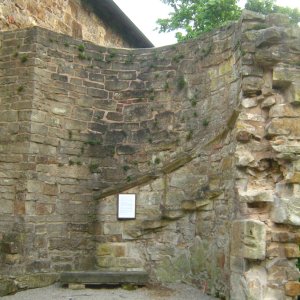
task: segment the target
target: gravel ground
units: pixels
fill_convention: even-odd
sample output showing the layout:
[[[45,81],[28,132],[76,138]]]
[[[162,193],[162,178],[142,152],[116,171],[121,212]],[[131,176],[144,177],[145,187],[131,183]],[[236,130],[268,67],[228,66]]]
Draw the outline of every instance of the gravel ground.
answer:
[[[18,293],[14,295],[1,297],[5,300],[61,300],[59,299],[68,300],[81,300],[85,299],[92,300],[120,300],[124,299],[139,300],[162,300],[166,299],[179,300],[210,300],[217,299],[203,294],[201,291],[193,287],[183,284],[173,284],[166,286],[152,286],[140,288],[132,291],[128,291],[121,288],[107,288],[91,289],[73,290],[61,287],[57,284],[48,287],[29,290]]]

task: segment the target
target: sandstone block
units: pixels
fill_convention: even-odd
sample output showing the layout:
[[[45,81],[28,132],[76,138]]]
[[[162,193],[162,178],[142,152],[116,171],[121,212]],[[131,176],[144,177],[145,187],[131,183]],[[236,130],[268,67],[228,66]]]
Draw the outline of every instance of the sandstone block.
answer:
[[[1,297],[7,295],[15,293],[18,289],[18,288],[14,280],[6,278],[4,279],[0,278],[0,295]]]
[[[232,239],[231,255],[251,259],[258,259],[263,260],[266,255],[266,230],[265,225],[263,222],[252,220],[242,220],[240,221],[234,221],[232,227],[232,231],[231,235]]]
[[[258,202],[272,202],[274,201],[273,198],[274,191],[272,190],[250,190],[246,191],[240,191],[239,194],[239,198],[241,202],[251,203]]]
[[[261,92],[264,82],[262,78],[261,77],[249,76],[248,77],[244,77],[242,83],[242,89],[244,94],[247,95],[256,95]]]
[[[284,198],[274,197],[274,203],[271,214],[271,218],[275,223],[288,224],[299,226],[300,224],[300,211],[299,198]]]
[[[295,106],[295,107],[289,104],[283,103],[275,105],[270,109],[269,115],[271,118],[290,117],[300,118],[300,107]]]
[[[73,283],[69,283],[68,286],[69,289],[76,290],[80,290],[85,289],[85,284]]]
[[[108,92],[105,90],[98,89],[92,88],[88,88],[87,94],[90,96],[95,97],[93,98],[107,99],[108,97]]]
[[[291,297],[295,297],[300,295],[300,282],[299,282],[293,281],[295,282],[289,282],[285,284],[285,291],[286,295]]]
[[[267,134],[271,136],[282,135],[289,135],[289,137],[300,137],[300,123],[297,118],[275,118],[271,120],[266,129],[267,130]]]
[[[254,267],[252,268],[244,274],[245,275],[249,297],[249,299],[262,300],[266,299],[265,298],[265,292],[267,285],[268,280],[267,279],[267,273],[264,267]]]
[[[276,104],[276,100],[274,96],[271,96],[267,98],[261,103],[261,108],[267,108],[272,106]]]
[[[105,88],[110,91],[119,91],[127,89],[129,86],[129,81],[115,80],[111,81],[106,81],[105,84]]]
[[[28,288],[28,289],[35,288],[39,288],[51,285],[52,284],[58,280],[58,274],[54,273],[40,273],[36,274],[32,274],[28,275],[18,276],[16,282],[17,280],[18,287],[23,288],[21,289]]]
[[[256,98],[244,98],[242,101],[242,106],[245,108],[249,108],[257,106],[257,102]]]
[[[264,47],[271,46],[274,44],[280,43],[280,42],[286,35],[282,28],[276,27],[275,26],[260,31],[256,41],[256,46],[259,47]]]
[[[285,254],[287,258],[296,258],[300,257],[300,253],[299,246],[298,244],[285,244],[284,246]]]
[[[251,152],[247,150],[240,149],[235,153],[236,161],[237,166],[239,166],[243,167],[248,166],[252,163],[254,162],[254,157]]]

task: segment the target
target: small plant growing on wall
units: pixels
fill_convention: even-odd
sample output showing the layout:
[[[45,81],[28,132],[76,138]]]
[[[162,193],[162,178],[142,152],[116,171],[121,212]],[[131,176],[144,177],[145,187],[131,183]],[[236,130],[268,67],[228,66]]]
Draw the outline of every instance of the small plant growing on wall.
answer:
[[[78,47],[78,51],[82,53],[85,51],[85,48],[83,44],[80,44]]]
[[[158,158],[155,158],[154,163],[156,164],[160,164],[161,161],[160,158],[156,157]]]
[[[178,79],[177,83],[177,87],[180,92],[185,86],[186,84],[186,82],[183,76],[180,76]]]
[[[27,62],[28,60],[27,54],[26,56],[25,54],[21,56],[20,61],[23,63]]]
[[[190,141],[191,140],[193,135],[193,131],[191,130],[190,130],[187,135],[186,138],[187,141]]]
[[[98,173],[99,164],[95,163],[93,163],[89,165],[89,169],[91,173]]]
[[[125,172],[129,171],[130,167],[128,165],[124,165],[123,168],[124,172]]]
[[[178,54],[174,56],[172,60],[176,63],[179,63],[181,59],[182,60],[184,57],[184,55],[182,54]]]
[[[205,128],[206,127],[209,125],[209,121],[206,119],[205,118],[202,122],[202,124]]]
[[[134,56],[131,52],[127,57],[125,61],[125,64],[129,64],[133,63],[134,57]]]
[[[20,93],[24,90],[24,86],[19,86],[17,90],[18,93]]]
[[[164,89],[164,91],[168,91],[169,90],[169,86],[168,82],[165,82]]]
[[[194,96],[192,99],[190,99],[191,106],[194,107],[197,105],[197,102]]]
[[[103,144],[101,143],[102,142],[95,139],[89,139],[88,141],[84,142],[84,144],[92,146],[99,145]]]

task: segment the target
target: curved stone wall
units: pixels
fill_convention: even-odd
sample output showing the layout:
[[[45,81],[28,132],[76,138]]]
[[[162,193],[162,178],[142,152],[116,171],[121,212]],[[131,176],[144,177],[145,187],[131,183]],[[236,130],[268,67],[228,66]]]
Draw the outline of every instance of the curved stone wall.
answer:
[[[266,18],[246,13],[239,22],[190,42],[156,49],[140,50],[108,49],[39,28],[1,33],[1,102],[0,188],[3,205],[0,223],[2,289],[8,292],[23,287],[34,287],[54,281],[61,271],[101,269],[110,270],[147,269],[153,281],[170,282],[182,280],[195,284],[208,293],[232,299],[258,299],[278,293],[287,299],[297,289],[295,259],[298,254],[297,171],[298,65],[299,49],[297,42],[300,29],[287,27],[284,18],[271,16]],[[116,216],[117,198],[119,192],[137,193],[137,214],[135,220],[118,221]],[[276,278],[279,267],[285,275],[281,282]],[[7,273],[16,277],[14,281],[8,278]]]

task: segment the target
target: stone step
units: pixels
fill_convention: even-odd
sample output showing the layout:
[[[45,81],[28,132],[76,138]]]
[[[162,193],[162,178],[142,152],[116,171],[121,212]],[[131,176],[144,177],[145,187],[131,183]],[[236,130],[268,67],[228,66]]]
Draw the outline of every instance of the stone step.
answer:
[[[101,271],[90,271],[86,272],[82,271],[80,272],[65,272],[61,273],[60,277],[60,281],[63,285],[66,284],[79,284],[90,285],[123,284],[127,284],[144,285],[148,282],[149,276],[145,271],[114,271],[116,272],[108,271],[109,272]]]

